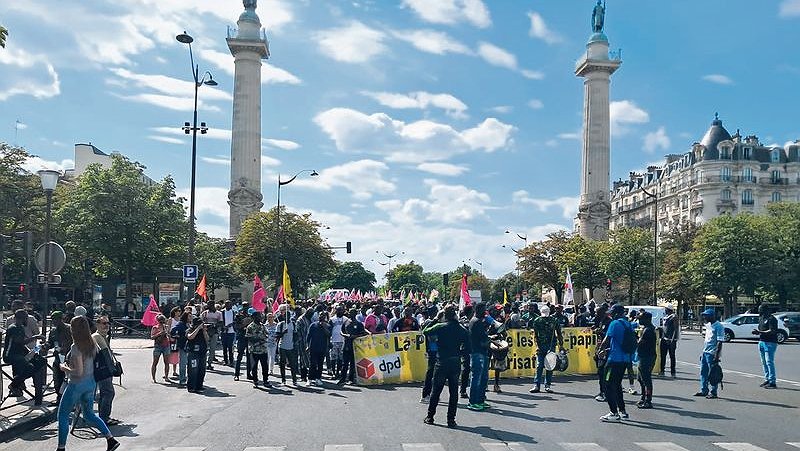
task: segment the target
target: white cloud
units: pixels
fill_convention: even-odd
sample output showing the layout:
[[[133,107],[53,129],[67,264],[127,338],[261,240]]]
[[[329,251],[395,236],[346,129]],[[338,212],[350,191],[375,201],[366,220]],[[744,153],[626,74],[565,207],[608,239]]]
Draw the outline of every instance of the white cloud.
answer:
[[[549,44],[554,44],[562,41],[563,39],[561,36],[549,28],[540,14],[536,12],[529,12],[528,15],[531,23],[529,33],[530,36],[544,41]]]
[[[733,85],[733,80],[729,77],[725,75],[719,74],[710,74],[702,77],[703,80],[713,83],[723,85]]]
[[[610,104],[610,113],[611,131],[612,135],[625,135],[629,130],[629,125],[646,123],[650,120],[648,112],[637,106],[633,101],[626,100],[620,101],[612,101]]]
[[[281,165],[281,161],[275,158],[262,154],[261,157],[261,163],[262,167],[264,166],[271,167],[275,167]]]
[[[512,143],[511,135],[515,128],[494,118],[488,118],[474,127],[459,131],[448,125],[426,120],[409,123],[394,119],[384,113],[367,114],[347,108],[333,108],[317,115],[313,120],[334,142],[338,150],[346,152],[357,152],[383,155],[390,161],[417,163],[445,160],[455,155],[472,151],[492,152],[507,147]]]
[[[518,63],[516,56],[510,52],[504,49],[487,42],[480,42],[478,46],[478,55],[487,62],[492,65],[509,69],[518,72],[527,78],[538,80],[544,78],[544,74],[539,71],[524,69],[520,69]]]
[[[268,138],[266,138],[262,141],[269,146],[277,148],[284,150],[297,150],[301,145],[293,141]]]
[[[148,138],[153,140],[171,144],[187,144],[184,140],[176,138],[166,136],[154,135],[149,135]]]
[[[217,156],[215,157],[201,157],[202,161],[210,164],[227,166],[231,166],[231,161],[229,157],[221,156]]]
[[[500,114],[507,114],[513,111],[513,106],[507,105],[500,105],[498,106],[492,107],[488,109],[488,111]]]
[[[468,171],[468,167],[446,163],[422,163],[417,165],[417,169],[421,171],[444,176],[458,176]]]
[[[450,185],[442,184],[434,180],[425,180],[425,184],[429,186],[429,193],[427,199],[411,198],[404,201],[396,200],[379,201],[375,203],[376,207],[387,212],[394,221],[405,224],[412,224],[424,221],[447,224],[458,224],[484,216],[486,212],[492,208],[489,195],[461,185]]]
[[[312,189],[328,191],[334,188],[343,188],[351,192],[354,198],[358,200],[366,200],[377,194],[388,194],[394,192],[396,188],[395,184],[383,178],[385,173],[389,168],[384,162],[367,159],[353,161],[321,170],[317,177],[298,178],[292,185],[302,186]]]
[[[449,114],[458,117],[464,117],[464,112],[468,109],[467,105],[453,95],[444,93],[434,94],[422,91],[419,91],[406,94],[383,92],[363,92],[363,94],[374,99],[382,105],[392,108],[399,109],[427,109],[431,107],[439,108],[444,110]]]
[[[124,68],[111,68],[110,71],[122,79],[131,82],[134,86],[153,90],[162,94],[187,97],[192,97],[194,93],[194,82],[189,80],[183,80],[162,75],[153,75],[136,73]],[[199,99],[232,101],[233,98],[231,94],[220,89],[208,86],[203,86],[198,91],[198,95]]]
[[[492,24],[489,10],[481,0],[404,0],[402,5],[411,9],[423,20],[431,23],[452,25],[461,22],[467,22],[480,28],[486,28]]]
[[[301,79],[287,70],[277,67],[262,60],[261,71],[261,84],[274,84],[283,83],[293,85],[297,85],[302,83]],[[234,58],[232,54],[209,49],[205,49],[198,53],[200,57],[211,63],[231,76],[235,74]]]
[[[122,99],[140,103],[144,103],[168,109],[179,111],[193,111],[194,105],[193,98],[180,97],[160,94],[145,93],[130,95],[117,95]],[[222,110],[219,107],[211,105],[198,101],[198,110],[218,112]]]
[[[443,32],[425,29],[427,30],[416,30],[394,31],[393,36],[403,41],[410,43],[419,50],[425,52],[439,55],[443,55],[447,53],[468,54],[472,54],[471,50],[465,45]]]
[[[796,17],[800,16],[800,0],[783,0],[780,5],[780,9],[779,13],[780,17],[787,18],[792,17]]]
[[[61,171],[62,173],[67,169],[73,169],[75,166],[73,159],[65,159],[60,162],[42,159],[41,157],[35,156],[30,156],[22,165],[22,169],[34,174],[38,171],[43,169],[47,169]]]
[[[60,82],[58,74],[45,55],[32,54],[22,49],[8,48],[0,51],[0,101],[4,101],[15,95],[29,95],[39,99],[54,97],[60,94]]]
[[[654,132],[647,133],[644,138],[644,149],[649,153],[653,153],[657,149],[668,150],[671,144],[671,140],[667,135],[664,126],[661,126]]]
[[[561,197],[554,199],[542,199],[532,198],[526,190],[519,190],[512,193],[512,199],[514,203],[534,205],[538,208],[540,212],[545,212],[554,207],[561,209],[562,215],[564,219],[573,219],[577,214],[580,197]]]
[[[371,28],[358,21],[353,21],[348,25],[343,27],[324,30],[316,33],[315,38],[322,54],[335,60],[350,63],[364,63],[376,56],[385,52],[388,48],[384,43],[386,36],[384,32]]]
[[[211,215],[220,218],[224,219],[226,226],[229,218],[229,205],[227,204],[228,196],[228,188],[216,187],[196,187],[195,192],[195,214],[198,216],[205,214]],[[176,189],[176,194],[180,197],[189,199],[190,195],[188,188]]]
[[[527,104],[530,108],[535,109],[541,109],[545,106],[544,105],[542,101],[538,99],[531,99]]]
[[[566,140],[581,140],[581,133],[579,132],[569,132],[565,133],[561,133],[557,135],[559,139]]]

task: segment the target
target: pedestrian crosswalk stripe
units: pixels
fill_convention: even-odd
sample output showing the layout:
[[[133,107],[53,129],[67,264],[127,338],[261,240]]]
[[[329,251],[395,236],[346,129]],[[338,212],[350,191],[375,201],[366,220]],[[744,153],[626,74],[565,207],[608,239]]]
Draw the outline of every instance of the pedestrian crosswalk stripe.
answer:
[[[343,445],[325,445],[324,451],[363,451],[364,449],[363,444],[347,444]]]
[[[634,443],[638,446],[648,451],[688,451],[687,449],[671,442],[642,442],[640,443]]]
[[[607,451],[606,449],[595,443],[560,443],[560,446],[570,451]]]
[[[164,451],[205,451],[206,447],[169,447],[164,449]]]
[[[481,445],[485,451],[527,451],[522,444],[513,442],[507,443],[481,443]]]
[[[733,442],[728,443],[713,443],[714,445],[729,451],[769,451],[765,449],[749,443]]]
[[[265,446],[263,447],[249,447],[244,449],[243,451],[285,451],[287,447],[283,446]]]
[[[800,442],[787,442],[788,445],[795,447],[800,448]]]
[[[444,447],[438,443],[412,443],[408,444],[402,444],[403,451],[445,451]]]

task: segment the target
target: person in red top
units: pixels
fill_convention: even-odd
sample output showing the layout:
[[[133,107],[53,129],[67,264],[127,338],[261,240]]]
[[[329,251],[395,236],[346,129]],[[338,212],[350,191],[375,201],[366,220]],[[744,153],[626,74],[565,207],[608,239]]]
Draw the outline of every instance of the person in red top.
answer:
[[[413,310],[408,306],[403,309],[403,317],[399,319],[395,322],[391,332],[398,332],[419,331],[419,326],[418,321],[414,318],[413,314]]]
[[[365,318],[364,323],[365,329],[372,334],[387,333],[388,322],[385,316],[382,314],[383,310],[383,306],[379,304],[374,306],[373,311]]]
[[[156,318],[157,324],[152,327],[151,332],[151,337],[154,341],[153,356],[153,360],[151,368],[151,376],[154,384],[156,381],[156,371],[159,359],[162,358],[164,365],[164,381],[169,383],[169,365],[168,360],[171,352],[169,330],[166,317],[160,313]]]

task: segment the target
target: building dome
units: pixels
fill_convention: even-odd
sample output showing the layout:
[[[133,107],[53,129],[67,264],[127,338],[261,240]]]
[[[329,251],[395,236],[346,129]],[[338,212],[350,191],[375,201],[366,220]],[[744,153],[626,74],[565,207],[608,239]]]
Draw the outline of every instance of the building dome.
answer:
[[[711,126],[706,133],[700,142],[706,149],[704,155],[704,159],[717,159],[719,154],[717,146],[721,141],[733,139],[729,133],[724,127],[717,114],[712,122]]]

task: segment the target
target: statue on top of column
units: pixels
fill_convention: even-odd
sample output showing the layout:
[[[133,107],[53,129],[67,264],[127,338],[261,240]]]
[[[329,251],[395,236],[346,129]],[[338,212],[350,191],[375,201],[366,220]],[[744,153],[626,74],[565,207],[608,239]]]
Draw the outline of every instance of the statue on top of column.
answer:
[[[592,17],[592,26],[593,32],[598,33],[603,33],[605,10],[605,5],[603,2],[601,5],[601,0],[597,0],[597,4],[595,6],[593,10]]]
[[[256,9],[257,4],[257,0],[243,0],[244,8],[247,9]]]

